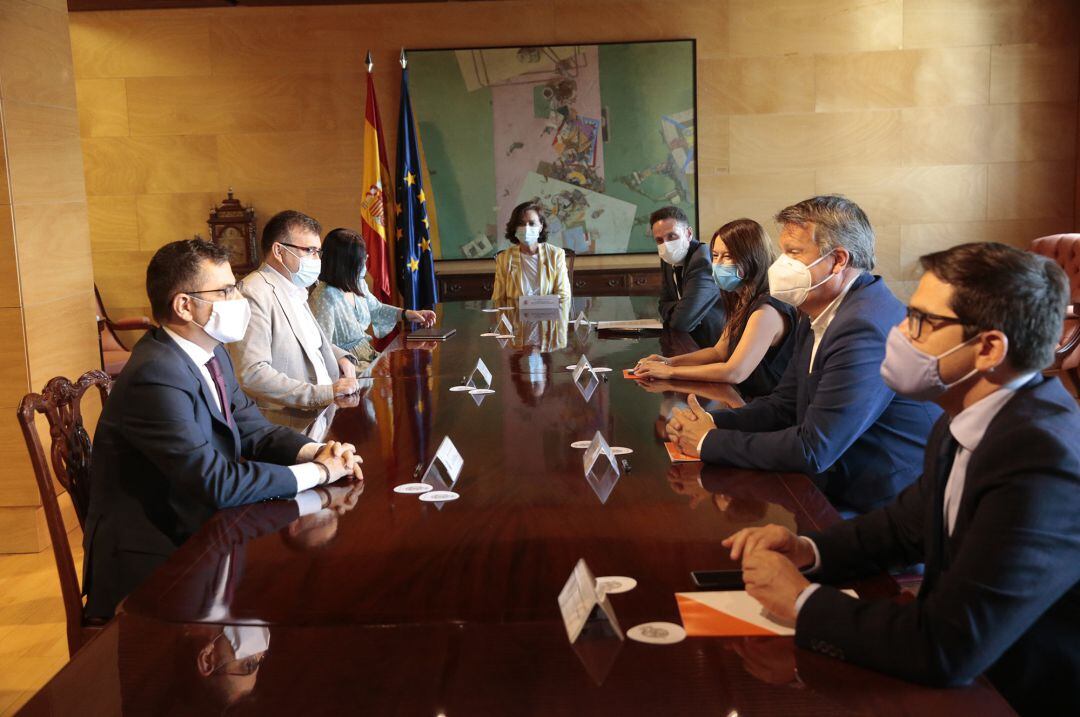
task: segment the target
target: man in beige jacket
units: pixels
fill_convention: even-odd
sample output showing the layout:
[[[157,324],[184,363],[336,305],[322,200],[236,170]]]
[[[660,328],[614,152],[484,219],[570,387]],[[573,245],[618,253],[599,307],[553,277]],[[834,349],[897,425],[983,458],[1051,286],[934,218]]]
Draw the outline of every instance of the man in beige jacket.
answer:
[[[319,408],[332,403],[335,397],[355,393],[358,388],[354,364],[347,352],[332,344],[317,323],[307,304],[307,288],[317,280],[321,269],[321,225],[314,219],[297,211],[286,210],[268,220],[262,232],[263,264],[238,284],[251,307],[251,320],[244,339],[229,346],[241,387],[260,407]]]

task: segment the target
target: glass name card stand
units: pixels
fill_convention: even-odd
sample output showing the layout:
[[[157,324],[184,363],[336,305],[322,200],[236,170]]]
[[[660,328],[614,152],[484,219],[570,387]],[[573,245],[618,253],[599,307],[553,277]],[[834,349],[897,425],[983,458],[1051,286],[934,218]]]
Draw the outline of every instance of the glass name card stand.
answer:
[[[578,390],[586,402],[590,401],[598,386],[600,381],[587,358],[583,354],[578,362],[573,368],[573,381]]]
[[[585,479],[602,504],[605,505],[621,476],[617,461],[611,448],[600,432],[597,432],[583,455],[583,467]]]
[[[459,494],[453,491],[460,476],[464,460],[448,435],[443,440],[423,475],[420,482],[431,487],[430,491],[421,495],[420,499],[425,502],[432,502],[440,511],[444,503],[460,498]]]

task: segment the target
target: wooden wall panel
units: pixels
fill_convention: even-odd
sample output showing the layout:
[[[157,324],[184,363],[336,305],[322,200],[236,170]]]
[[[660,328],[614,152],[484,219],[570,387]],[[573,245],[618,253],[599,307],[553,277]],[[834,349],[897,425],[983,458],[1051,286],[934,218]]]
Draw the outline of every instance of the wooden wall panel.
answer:
[[[210,209],[218,204],[224,197],[212,192],[200,193],[168,194],[145,194],[137,197],[137,240],[135,248],[141,251],[152,252],[168,242],[190,238],[195,234],[208,238],[209,234],[206,222]]]
[[[729,55],[729,0],[687,0],[675,6],[650,0],[594,0],[588,3],[577,0],[555,0],[552,23],[556,42],[582,42],[648,40],[667,38],[698,38],[698,58],[722,57]]]
[[[92,290],[91,254],[86,202],[35,204],[15,205],[14,216],[17,232],[17,250],[24,307],[49,302],[59,297],[85,293]]]
[[[22,310],[17,307],[12,308],[0,308],[0,334],[6,338],[0,344],[0,410],[10,413],[11,422],[14,423],[14,410],[28,390],[29,380],[26,359],[26,347],[24,339]]]
[[[86,193],[92,196],[130,194],[211,191],[218,189],[217,143],[214,137],[177,135],[166,137],[93,137],[82,140],[86,167],[85,176]]]
[[[88,216],[91,248],[93,252],[137,250],[139,246],[139,240],[136,210],[136,197],[131,195],[111,196],[88,196]],[[174,195],[145,195],[170,197]]]
[[[12,211],[9,205],[0,204],[0,307],[7,308],[16,308],[21,305],[20,284],[15,250],[14,231]]]
[[[1015,230],[1040,230],[1075,214],[1075,177],[1065,179],[1056,163],[1077,163],[1077,8],[1071,0],[688,0],[677,7],[648,0],[511,0],[491,2],[83,13],[72,17],[76,78],[89,106],[80,108],[97,280],[112,310],[146,312],[142,275],[151,252],[166,241],[205,232],[205,213],[229,186],[258,210],[260,224],[281,208],[312,212],[327,227],[357,225],[364,92],[363,55],[370,48],[376,63],[376,83],[391,161],[395,149],[400,47],[441,47],[696,38],[698,55],[697,138],[701,235],[742,214],[771,225],[776,210],[820,190],[846,191],[867,204],[879,238],[879,267],[900,295],[911,289],[909,237],[920,237],[919,252],[939,235],[908,227],[991,228],[1007,223]],[[599,266],[622,262],[653,265],[654,257],[582,258]]]
[[[903,29],[903,0],[772,0],[768,3],[757,0],[731,0],[729,24],[731,53],[735,55],[780,55],[792,53],[809,53],[859,52],[900,49]]]
[[[901,149],[900,112],[896,111],[731,116],[731,172],[738,173],[851,165],[887,166],[900,164]]]
[[[3,135],[2,121],[0,121],[0,205],[10,204],[11,200],[7,167],[6,151],[4,146]]]
[[[751,57],[704,59],[699,62],[698,73],[699,102],[712,108],[718,114],[767,114],[787,112],[813,112],[815,103],[814,78],[815,59],[811,56],[787,55],[779,57]]]
[[[6,404],[9,419],[0,423],[0,528],[0,551],[36,551],[48,547],[49,541],[26,448],[13,415],[17,405],[31,388],[39,388],[51,377],[60,373],[74,377],[86,370],[100,366],[92,294],[91,252],[78,111],[66,6],[54,0],[8,0],[0,4],[0,201],[0,333],[5,338],[0,355],[0,403]],[[126,121],[126,107],[113,113],[111,123]],[[101,122],[89,132],[103,131]]]
[[[27,103],[5,99],[3,109],[8,168],[12,203],[59,201],[63,202],[82,201],[86,198],[82,179],[83,163],[78,141],[78,117],[75,109]]]
[[[816,110],[821,112],[923,106],[986,104],[990,72],[990,50],[986,46],[926,50],[906,50],[889,52],[822,55],[816,61],[815,85],[817,89]]]
[[[1021,102],[1076,102],[1078,89],[1078,46],[1074,44],[1066,46],[1048,46],[1028,44],[996,46],[991,51],[990,101],[994,103]]]
[[[93,23],[71,21],[70,33],[75,72],[79,79],[205,75],[210,74],[210,15],[200,10],[174,10],[167,13],[149,12],[132,24],[131,17],[115,13],[95,13]]]
[[[29,375],[31,388],[38,391],[54,376],[66,376],[73,379],[92,369],[100,367],[98,351],[96,323],[86,320],[86,316],[93,316],[95,309],[92,287],[86,291],[44,303],[24,307]]]
[[[918,256],[965,243],[987,241],[999,242],[1026,249],[1033,238],[1059,233],[1069,229],[1069,219],[1037,218],[1035,219],[966,222],[953,222],[903,225],[901,240],[901,260],[902,270],[906,279],[916,280],[921,273],[918,263]]]
[[[336,189],[360,196],[361,186],[362,137],[360,133],[325,133],[298,132],[233,135],[218,136],[218,151],[221,181],[241,192],[257,189],[273,189],[293,186],[298,190],[317,188]]]
[[[905,47],[933,47],[1035,43],[1065,44],[1075,41],[1079,15],[1077,5],[1069,1],[1027,0],[904,0],[904,27],[903,39]]]
[[[0,94],[7,100],[58,106],[73,109],[76,101],[72,83],[73,71],[67,31],[66,12],[60,13],[41,6],[17,0],[0,3],[0,70]]]
[[[1019,219],[1031,217],[1045,217],[1068,218],[1073,216],[1073,210],[1069,205],[1072,200],[1075,177],[1075,161],[1064,162],[1039,162],[1008,164],[991,164],[989,170],[987,218],[992,219]]]
[[[817,172],[816,192],[820,194],[844,194],[858,203],[875,224],[896,224],[956,220],[975,220],[985,218],[987,186],[986,165],[952,166],[905,168],[846,168],[822,169]]]
[[[126,83],[125,79],[83,79],[76,82],[76,91],[81,137],[124,136],[129,135]]]
[[[248,76],[240,83],[230,76],[167,78],[136,78],[127,80],[127,103],[131,135],[162,135],[282,132],[306,130],[325,131],[344,130],[360,133],[363,126],[363,112],[357,112],[355,107],[364,105],[364,77],[356,72],[345,75],[278,75]]]
[[[698,230],[701,235],[710,237],[713,232],[725,223],[734,219],[744,217],[753,219],[762,224],[775,240],[778,236],[773,218],[779,210],[801,198],[812,196],[815,191],[815,173],[811,171],[797,171],[766,174],[733,174],[711,178],[707,190],[704,181],[701,193],[701,225]]]

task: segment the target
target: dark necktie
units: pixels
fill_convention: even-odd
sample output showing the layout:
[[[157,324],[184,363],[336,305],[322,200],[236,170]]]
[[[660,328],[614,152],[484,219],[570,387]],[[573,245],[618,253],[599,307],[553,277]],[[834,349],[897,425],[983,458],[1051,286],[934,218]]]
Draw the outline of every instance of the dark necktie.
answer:
[[[927,557],[927,568],[923,586],[919,595],[929,591],[938,576],[946,567],[944,544],[947,537],[947,523],[944,506],[944,499],[949,476],[955,460],[959,444],[947,427],[939,445],[935,462],[933,520],[931,540]]]
[[[205,364],[209,371],[215,385],[220,403],[222,412],[227,422],[230,426],[234,425],[223,374],[220,364],[216,356],[212,356]]]

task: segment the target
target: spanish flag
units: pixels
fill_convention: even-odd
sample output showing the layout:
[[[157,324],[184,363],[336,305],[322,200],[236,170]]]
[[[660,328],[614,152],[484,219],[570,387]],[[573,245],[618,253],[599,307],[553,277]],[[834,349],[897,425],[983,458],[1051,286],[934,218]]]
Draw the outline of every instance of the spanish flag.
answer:
[[[362,179],[364,190],[361,202],[361,230],[367,249],[367,268],[370,275],[373,294],[381,302],[391,302],[391,287],[386,204],[387,192],[391,184],[382,128],[378,110],[372,72],[373,67],[369,52],[367,60],[367,96],[363,140],[363,172]]]

